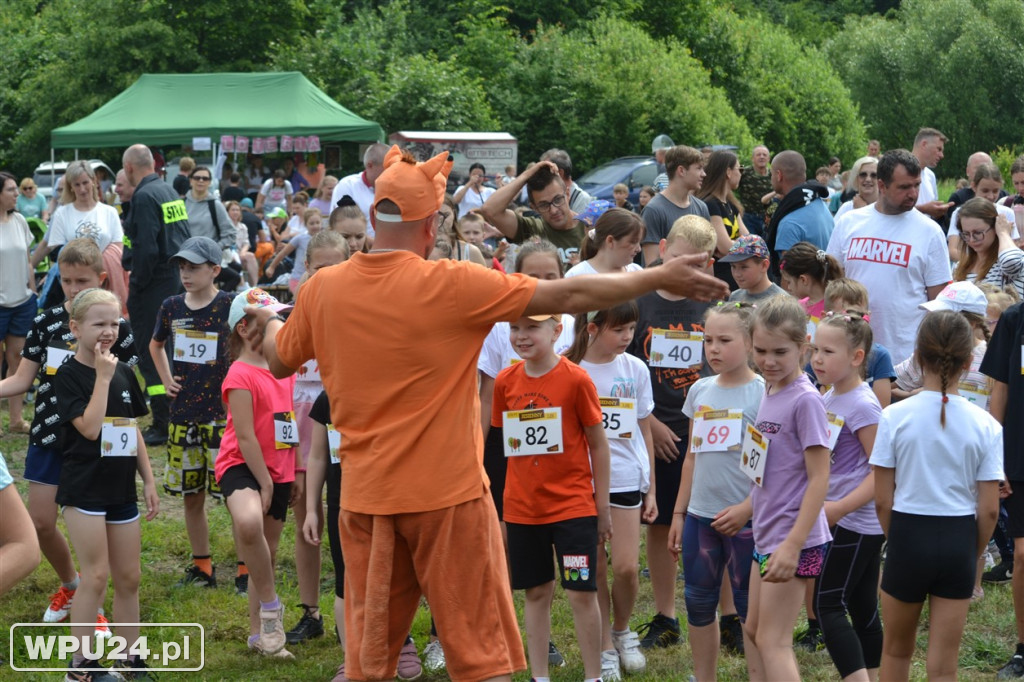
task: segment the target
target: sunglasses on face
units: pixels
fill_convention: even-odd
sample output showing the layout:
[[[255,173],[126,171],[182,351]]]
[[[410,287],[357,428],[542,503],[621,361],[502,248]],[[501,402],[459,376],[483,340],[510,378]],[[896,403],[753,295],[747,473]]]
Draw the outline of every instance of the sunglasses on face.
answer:
[[[205,182],[209,182],[211,180],[211,176],[192,176],[191,179],[195,181]]]

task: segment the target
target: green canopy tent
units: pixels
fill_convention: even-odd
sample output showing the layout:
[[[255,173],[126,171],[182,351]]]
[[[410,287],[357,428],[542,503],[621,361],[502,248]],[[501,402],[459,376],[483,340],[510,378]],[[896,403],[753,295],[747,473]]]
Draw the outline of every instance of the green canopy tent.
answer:
[[[267,73],[144,74],[134,84],[91,114],[71,124],[51,131],[51,147],[58,148],[126,147],[138,143],[154,146],[191,144],[196,137],[211,137],[214,154],[221,135],[240,135],[252,138],[286,135],[295,136],[319,136],[321,142],[342,141],[371,142],[384,140],[384,131],[377,123],[363,119],[331,99],[299,72],[271,72]]]

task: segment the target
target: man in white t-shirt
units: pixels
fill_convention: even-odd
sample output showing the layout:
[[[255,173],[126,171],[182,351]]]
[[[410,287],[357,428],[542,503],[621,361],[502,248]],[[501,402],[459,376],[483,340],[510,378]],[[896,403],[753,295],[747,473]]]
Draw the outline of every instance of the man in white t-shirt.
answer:
[[[373,204],[375,182],[383,170],[383,162],[388,149],[386,145],[379,143],[371,144],[365,151],[363,157],[364,171],[344,177],[337,184],[332,193],[330,207],[332,211],[337,206],[337,202],[345,195],[350,196],[367,218],[366,236],[372,240],[374,234],[374,230],[369,220],[370,210]]]
[[[892,150],[883,155],[878,164],[879,198],[875,204],[848,212],[837,223],[826,250],[844,265],[846,276],[860,282],[868,289],[871,311],[871,325],[877,342],[889,349],[895,365],[913,354],[917,328],[924,315],[918,304],[935,298],[951,278],[945,238],[939,225],[915,208],[919,194],[921,167],[914,155],[906,150]]]
[[[917,202],[917,209],[937,221],[941,221],[945,218],[949,206],[949,202],[940,202],[938,198],[936,177],[932,169],[944,158],[944,145],[947,139],[944,134],[933,128],[921,128],[916,135],[914,143],[913,154],[921,165],[921,184]]]

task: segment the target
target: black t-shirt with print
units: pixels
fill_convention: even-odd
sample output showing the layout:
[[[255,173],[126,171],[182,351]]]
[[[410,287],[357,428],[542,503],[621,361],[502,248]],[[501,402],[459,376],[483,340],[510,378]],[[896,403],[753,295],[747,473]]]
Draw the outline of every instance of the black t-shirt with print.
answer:
[[[75,340],[69,329],[69,315],[62,304],[45,310],[35,317],[21,356],[39,365],[35,412],[30,433],[30,445],[56,449],[59,435],[59,419],[56,394],[53,390],[53,377],[58,366],[68,359],[73,352]],[[118,339],[110,351],[121,361],[133,367],[138,362],[131,325],[123,318],[119,322],[120,326]]]
[[[340,487],[341,465],[332,463],[328,460],[329,464],[325,475],[326,479],[327,501],[329,507],[340,507]],[[331,425],[330,406],[326,391],[322,391],[313,404],[309,413],[309,418],[325,426]],[[330,522],[338,522],[336,518]]]
[[[730,202],[724,202],[714,197],[710,196],[704,199],[710,215],[720,217],[730,238],[734,240],[739,236],[740,217],[737,207]],[[729,285],[731,292],[739,288],[732,275],[730,263],[725,263],[719,260],[727,254],[715,253],[716,260],[713,267],[714,275]]]
[[[56,498],[57,504],[88,508],[103,507],[137,501],[135,479],[137,456],[102,456],[101,437],[94,440],[85,438],[72,423],[75,418],[83,415],[95,390],[96,371],[72,357],[57,370],[54,382],[61,427],[60,445],[63,456],[60,481]],[[139,417],[148,413],[144,397],[133,370],[119,361],[109,385],[105,417]]]
[[[225,419],[225,414],[220,390],[230,365],[228,317],[233,296],[223,291],[218,291],[213,300],[203,308],[194,311],[186,305],[184,294],[167,298],[162,304],[153,333],[153,340],[168,343],[171,354],[173,375],[180,378],[181,389],[171,405],[170,418],[175,424],[190,423],[206,423]],[[186,362],[179,359],[195,353],[195,348],[179,348],[175,346],[178,333],[189,332],[217,333],[217,359],[211,364],[198,364],[194,362]],[[205,345],[214,342],[199,341]]]

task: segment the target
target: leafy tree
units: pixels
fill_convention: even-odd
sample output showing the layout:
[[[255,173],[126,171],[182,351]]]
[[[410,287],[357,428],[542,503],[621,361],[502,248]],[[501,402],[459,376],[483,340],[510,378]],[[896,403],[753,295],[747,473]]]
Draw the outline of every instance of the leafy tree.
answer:
[[[917,130],[923,125],[938,128],[951,138],[946,145],[946,159],[936,171],[941,175],[959,175],[970,153],[980,150],[990,151],[1000,146],[1014,147],[1024,141],[1019,121],[1024,105],[1024,5],[1016,0],[906,0],[892,18],[868,17],[848,20],[843,31],[827,45],[829,57],[859,103],[869,130],[886,147],[910,147]]]

